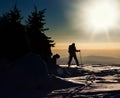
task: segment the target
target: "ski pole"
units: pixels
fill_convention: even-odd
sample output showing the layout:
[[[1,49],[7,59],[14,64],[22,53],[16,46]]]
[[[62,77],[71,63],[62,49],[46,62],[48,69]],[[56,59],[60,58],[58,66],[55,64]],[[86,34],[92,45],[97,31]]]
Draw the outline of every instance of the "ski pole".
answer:
[[[82,62],[81,51],[79,52],[81,64],[82,66]]]

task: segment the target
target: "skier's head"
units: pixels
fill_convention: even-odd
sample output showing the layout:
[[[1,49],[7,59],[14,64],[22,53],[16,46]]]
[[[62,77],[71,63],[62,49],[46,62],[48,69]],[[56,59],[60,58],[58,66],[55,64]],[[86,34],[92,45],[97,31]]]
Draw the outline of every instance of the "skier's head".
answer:
[[[75,43],[72,43],[72,46],[75,46]]]

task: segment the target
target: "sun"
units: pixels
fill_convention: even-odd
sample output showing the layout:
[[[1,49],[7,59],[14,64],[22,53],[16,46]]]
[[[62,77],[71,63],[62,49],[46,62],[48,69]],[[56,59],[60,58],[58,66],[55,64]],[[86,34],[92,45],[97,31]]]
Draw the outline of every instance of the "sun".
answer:
[[[110,42],[112,41],[112,37],[111,35],[119,30],[120,30],[120,0],[73,0],[73,3],[71,3],[66,11],[66,15],[68,20],[68,24],[69,24],[71,29],[79,35],[85,37],[83,38],[87,38],[89,41],[93,41],[92,42],[97,40],[102,41]]]
[[[109,29],[114,28],[114,27],[116,24],[118,20],[118,14],[117,10],[118,11],[116,6],[111,2],[107,0],[107,2],[102,0],[100,1],[102,2],[96,2],[91,5],[88,9],[86,13],[87,13],[86,17],[86,21],[92,29],[94,29],[98,31],[101,31]]]

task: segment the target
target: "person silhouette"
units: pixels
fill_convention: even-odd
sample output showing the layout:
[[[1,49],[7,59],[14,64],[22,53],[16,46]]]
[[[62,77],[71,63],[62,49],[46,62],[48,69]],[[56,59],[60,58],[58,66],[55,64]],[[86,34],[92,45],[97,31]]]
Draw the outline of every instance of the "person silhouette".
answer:
[[[60,57],[60,55],[58,54],[53,55],[51,58],[51,62],[49,67],[48,65],[49,74],[56,74],[57,72],[57,68],[58,70],[59,66],[57,63],[57,59],[61,58]]]
[[[54,54],[56,55],[53,55],[52,59],[52,63],[55,65],[57,65],[57,59],[61,57],[60,56],[59,54]]]
[[[69,56],[68,66],[69,68],[72,60],[73,57],[75,61],[77,66],[79,66],[79,64],[76,54],[76,52],[80,52],[80,50],[76,50],[75,43],[71,43],[73,44],[69,45],[69,50],[68,48]]]

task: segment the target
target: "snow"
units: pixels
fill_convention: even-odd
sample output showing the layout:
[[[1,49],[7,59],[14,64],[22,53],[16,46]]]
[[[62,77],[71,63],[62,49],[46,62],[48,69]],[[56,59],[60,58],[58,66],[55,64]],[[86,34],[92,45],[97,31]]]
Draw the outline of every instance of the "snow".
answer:
[[[84,89],[82,92],[94,92],[103,91],[107,91],[120,90],[120,81],[119,83],[120,77],[119,73],[120,71],[120,66],[118,65],[119,66],[115,65],[116,66],[112,65],[95,65],[89,64],[86,64],[82,65],[82,67],[77,67],[76,65],[72,65],[71,68],[78,68],[80,72],[82,70],[87,70],[93,73],[94,73],[95,77],[95,79],[93,83],[90,87]],[[86,84],[86,81],[89,81],[85,78],[91,75],[91,73],[89,74],[80,76],[74,77],[65,78],[66,80],[71,81],[75,83]],[[66,65],[60,65],[63,67],[68,66]],[[106,72],[104,74],[100,73],[102,72]],[[103,74],[101,75],[97,74],[99,73]]]
[[[47,98],[51,98],[51,96],[57,98],[57,97],[61,98],[65,97],[63,98],[120,98],[120,69],[120,65],[116,65],[100,64],[92,65],[94,64],[85,64],[81,66],[83,67],[79,67],[75,65],[71,65],[70,69],[69,67],[68,69],[67,65],[59,65],[63,68],[66,68],[70,73],[75,74],[69,77],[63,78],[64,80],[69,81],[73,83],[84,84],[84,86],[82,87],[73,87],[69,88],[61,89],[54,90],[48,94],[49,96],[45,97]],[[76,75],[76,71],[77,71],[77,74],[79,75]]]
[[[47,71],[45,67],[46,66],[44,62],[40,59],[40,57],[34,54],[29,54],[24,57],[25,58],[20,59],[15,62],[16,68],[11,71],[7,74],[4,75],[10,77],[11,78],[7,78],[6,76],[6,80],[4,80],[4,76],[3,78],[1,74],[0,76],[2,80],[1,82],[3,84],[1,89],[3,93],[0,94],[0,98],[2,96],[6,97],[11,96],[13,96],[13,98],[22,98],[24,96],[31,98],[40,98],[41,94],[42,96],[46,96],[45,98],[60,97],[67,94],[68,96],[69,94],[68,98],[74,94],[76,94],[76,96],[86,96],[86,94],[91,93],[106,92],[115,91],[119,91],[120,89],[120,65],[116,65],[98,64],[95,65],[91,64],[85,64],[81,66],[71,65],[71,67],[69,69],[67,65],[60,65],[60,66],[63,70],[63,74],[65,70],[66,71],[69,72],[69,75],[64,74],[63,77],[57,77],[53,79],[48,87],[44,89],[37,90],[36,87],[40,84],[47,84]],[[25,89],[22,87],[27,87],[29,86],[31,88]],[[35,77],[33,76],[36,76],[37,81],[34,81]],[[44,73],[45,76],[44,77],[42,73]],[[6,81],[5,82],[4,84],[2,81]],[[29,65],[27,66],[25,68],[25,65]],[[50,90],[49,92],[46,90]],[[42,69],[40,68],[43,67]],[[22,88],[24,89],[19,89]],[[17,86],[17,90],[16,88]]]
[[[25,55],[25,56],[14,61],[14,62],[11,66],[10,68],[2,70],[2,72],[0,69],[0,80],[1,78],[0,85],[0,98],[24,98],[25,94],[27,96],[31,96],[33,95],[35,96],[37,93],[40,97],[41,93],[40,92],[38,93],[37,89],[39,86],[43,86],[47,85],[48,81],[48,75],[46,67],[46,65],[39,55],[38,55],[32,53]],[[35,97],[28,97],[31,98],[35,98]],[[24,96],[22,97],[17,97],[19,96]],[[25,97],[27,98],[29,98],[27,97]]]

